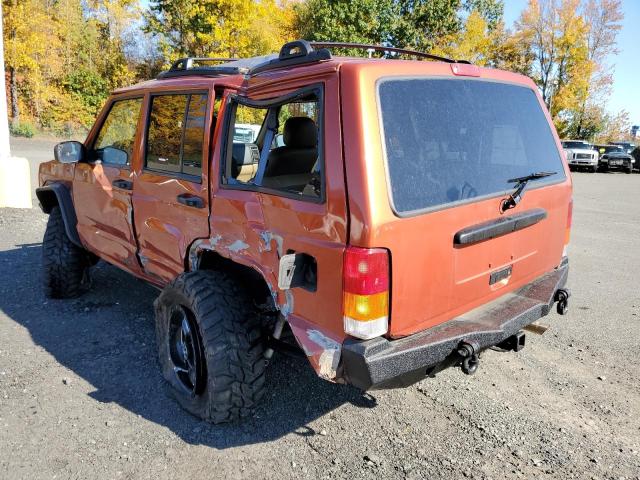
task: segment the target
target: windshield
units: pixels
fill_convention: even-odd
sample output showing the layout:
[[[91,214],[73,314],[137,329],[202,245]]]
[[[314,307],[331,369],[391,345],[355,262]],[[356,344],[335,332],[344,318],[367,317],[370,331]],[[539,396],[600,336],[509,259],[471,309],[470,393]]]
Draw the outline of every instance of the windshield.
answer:
[[[509,179],[526,176],[536,172],[558,172],[537,182],[536,186],[565,179],[562,161],[549,125],[534,92],[529,88],[501,83],[462,79],[389,79],[379,83],[379,98],[385,150],[394,210],[400,214],[464,202],[477,198],[501,194],[514,189]]]
[[[629,153],[635,149],[635,145],[633,143],[627,142],[614,142],[613,145],[617,145],[621,147],[622,147],[622,149],[628,153]]]
[[[624,151],[623,147],[622,147],[618,145],[612,145],[604,147],[604,151],[603,153],[619,152],[623,152]]]
[[[593,149],[592,145],[589,144],[584,142],[570,141],[563,141],[562,144],[564,148],[571,149]]]

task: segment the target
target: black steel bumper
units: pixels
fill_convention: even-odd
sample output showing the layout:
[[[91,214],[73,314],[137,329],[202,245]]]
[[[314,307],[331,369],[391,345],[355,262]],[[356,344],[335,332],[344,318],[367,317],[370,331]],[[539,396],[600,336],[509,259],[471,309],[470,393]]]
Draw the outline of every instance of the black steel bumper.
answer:
[[[435,327],[397,340],[389,340],[382,337],[364,341],[348,340],[342,346],[342,377],[348,383],[365,390],[373,388],[389,388],[409,385],[424,378],[426,374],[448,361],[463,341],[476,345],[479,351],[497,345],[518,332],[524,327],[547,315],[557,299],[557,292],[566,285],[568,274],[568,263],[565,258],[561,266],[520,289],[504,296],[495,301]]]

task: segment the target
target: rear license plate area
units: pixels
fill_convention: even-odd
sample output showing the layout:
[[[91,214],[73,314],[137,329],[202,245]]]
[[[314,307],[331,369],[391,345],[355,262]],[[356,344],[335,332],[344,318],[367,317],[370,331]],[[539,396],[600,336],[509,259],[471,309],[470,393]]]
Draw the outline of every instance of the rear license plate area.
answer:
[[[512,265],[494,272],[490,274],[489,285],[493,285],[511,276],[512,272]]]

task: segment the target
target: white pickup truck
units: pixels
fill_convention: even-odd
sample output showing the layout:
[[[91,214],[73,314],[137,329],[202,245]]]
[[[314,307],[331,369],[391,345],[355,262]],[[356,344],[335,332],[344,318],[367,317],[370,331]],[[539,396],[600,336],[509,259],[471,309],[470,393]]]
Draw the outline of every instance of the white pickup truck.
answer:
[[[598,169],[599,154],[589,142],[582,140],[563,140],[562,145],[566,154],[570,169],[584,168],[591,172],[595,173]]]

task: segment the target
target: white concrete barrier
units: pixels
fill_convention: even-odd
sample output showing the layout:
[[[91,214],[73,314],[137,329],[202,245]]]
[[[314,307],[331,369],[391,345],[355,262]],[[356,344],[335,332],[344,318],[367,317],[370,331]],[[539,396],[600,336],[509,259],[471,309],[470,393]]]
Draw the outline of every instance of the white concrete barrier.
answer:
[[[28,160],[26,158],[14,157],[2,158],[0,155],[0,207],[25,208],[32,208],[32,197],[30,167]]]

